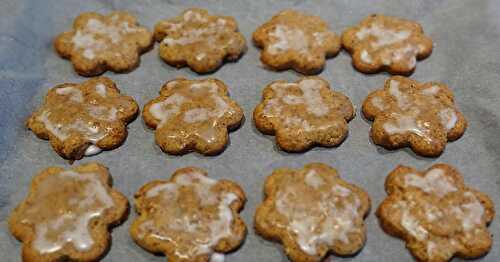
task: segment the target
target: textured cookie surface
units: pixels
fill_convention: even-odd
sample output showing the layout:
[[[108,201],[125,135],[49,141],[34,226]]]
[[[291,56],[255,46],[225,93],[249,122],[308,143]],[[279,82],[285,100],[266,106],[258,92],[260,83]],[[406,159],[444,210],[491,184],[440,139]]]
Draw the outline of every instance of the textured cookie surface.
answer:
[[[341,45],[340,38],[336,34],[329,30],[327,23],[317,16],[311,16],[292,10],[284,10],[272,17],[272,19],[259,27],[253,34],[253,39],[256,45],[263,49],[261,53],[261,61],[268,66],[277,70],[282,70],[291,68],[304,74],[312,74],[317,73],[322,70],[325,64],[325,59],[334,56],[339,52]]]
[[[56,167],[49,167],[33,178],[30,190],[27,197],[14,209],[8,220],[10,232],[18,239],[23,242],[22,249],[22,257],[23,261],[41,262],[46,261],[96,261],[103,257],[111,244],[109,228],[122,222],[128,213],[128,201],[121,193],[111,188],[111,178],[106,167],[96,163],[89,163],[66,170]]]
[[[416,22],[400,18],[381,15],[370,15],[357,25],[346,30],[342,36],[342,44],[351,54],[354,67],[361,72],[372,73],[384,70],[394,74],[409,74],[413,72],[416,66],[416,61],[427,57],[431,54],[433,46],[432,41],[429,37],[425,35],[421,26]]]
[[[352,255],[361,249],[366,239],[366,231],[363,219],[368,213],[370,206],[370,200],[368,194],[360,188],[341,179],[334,168],[320,163],[306,164],[303,169],[293,169],[283,168],[275,170],[272,175],[267,178],[264,186],[265,200],[257,209],[255,216],[255,224],[256,232],[267,239],[278,241],[284,245],[285,252],[292,261],[320,261],[330,252],[341,255]]]
[[[224,254],[237,248],[242,242],[246,234],[246,226],[238,214],[246,200],[244,193],[238,185],[228,180],[215,180],[207,177],[207,172],[197,168],[188,167],[177,170],[172,176],[170,180],[158,180],[147,183],[135,194],[135,200],[136,210],[139,216],[133,223],[130,229],[130,233],[138,245],[153,253],[161,253],[167,256],[168,261],[196,261],[200,262],[207,261],[224,261]]]
[[[492,246],[492,238],[486,226],[492,221],[495,213],[493,204],[487,195],[465,186],[462,177],[457,170],[447,164],[436,164],[424,172],[420,172],[411,167],[399,166],[388,175],[384,187],[389,196],[382,202],[377,211],[377,215],[383,230],[392,235],[403,239],[411,253],[420,261],[448,261],[454,256],[465,258],[473,258],[486,254]]]
[[[139,64],[139,55],[149,49],[153,43],[153,34],[143,27],[139,26],[135,17],[128,13],[123,11],[116,11],[106,15],[102,15],[94,12],[82,13],[75,19],[72,30],[67,32],[62,33],[56,38],[54,43],[56,51],[63,57],[71,60],[76,72],[84,76],[94,76],[102,73],[107,70],[118,72],[122,72],[131,70]]]
[[[163,20],[156,24],[155,29],[155,38],[160,44],[160,57],[166,62],[171,65],[179,67],[188,66],[194,71],[200,73],[207,73],[218,69],[224,61],[233,61],[239,58],[246,50],[246,41],[242,34],[238,32],[238,26],[236,21],[233,17],[209,15],[207,11],[203,9],[194,8],[186,10],[179,16],[167,20]]]
[[[261,102],[254,111],[254,121],[258,129],[265,134],[276,135],[276,141],[280,148],[287,151],[298,152],[306,150],[316,145],[325,146],[334,146],[339,144],[346,138],[348,131],[347,122],[354,118],[355,113],[353,106],[348,98],[341,93],[331,90],[327,81],[318,77],[306,77],[291,83],[281,80],[273,82],[264,88]]]
[[[49,90],[43,105],[28,118],[27,125],[39,138],[48,139],[53,148],[60,156],[71,160],[80,159],[85,155],[92,155],[98,153],[102,150],[108,150],[118,147],[125,139],[127,135],[126,124],[134,119],[138,112],[138,105],[132,97],[122,95],[112,80],[105,77],[100,77],[91,79],[80,84],[68,83],[59,85]]]
[[[221,152],[229,142],[228,130],[233,130],[239,126],[243,118],[243,112],[237,103],[229,98],[227,88],[223,82],[216,79],[190,80],[184,79],[177,79],[168,82],[161,88],[160,96],[148,102],[145,106],[143,112],[144,121],[151,128],[156,129],[155,134],[156,142],[162,150],[170,154],[182,154],[194,150],[202,154],[211,155]]]
[[[386,80],[384,87],[371,93],[364,101],[362,111],[366,118],[374,121],[371,130],[371,137],[376,144],[392,149],[408,146],[417,154],[425,156],[437,156],[444,151],[447,141],[452,141],[461,137],[467,127],[467,123],[463,115],[456,108],[452,92],[445,84],[429,82],[421,83],[405,77],[395,76]]]

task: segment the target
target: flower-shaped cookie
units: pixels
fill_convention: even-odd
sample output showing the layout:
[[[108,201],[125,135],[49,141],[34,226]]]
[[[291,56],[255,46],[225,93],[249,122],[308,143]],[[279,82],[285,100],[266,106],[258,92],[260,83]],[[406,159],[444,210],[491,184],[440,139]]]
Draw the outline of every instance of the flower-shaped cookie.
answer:
[[[49,167],[33,178],[29,194],[13,211],[8,220],[10,232],[18,239],[23,242],[22,249],[22,260],[27,262],[72,261],[96,261],[103,257],[111,245],[111,237],[109,231],[111,227],[117,225],[127,218],[128,202],[124,195],[113,189],[110,175],[106,167],[96,163],[89,163],[66,170],[56,167]]]
[[[130,228],[130,232],[136,243],[145,249],[153,253],[164,253],[169,261],[179,262],[198,261],[196,262],[223,261],[223,254],[234,250],[241,245],[246,234],[246,226],[238,214],[243,207],[246,200],[244,192],[236,183],[226,180],[216,180],[208,178],[206,172],[198,168],[188,167],[177,170],[172,176],[170,180],[158,180],[147,183],[135,194],[135,203],[138,216]]]
[[[304,74],[315,74],[322,70],[325,64],[325,59],[334,56],[340,51],[341,45],[341,40],[334,32],[330,31],[328,25],[320,17],[308,15],[292,10],[284,10],[272,17],[271,20],[260,26],[253,34],[253,38],[254,42],[258,47],[263,49],[261,53],[261,61],[266,65],[276,70],[294,69],[294,70]]]
[[[139,65],[139,55],[148,50],[154,43],[153,38],[153,34],[143,27],[139,26],[135,17],[124,11],[114,11],[107,15],[102,15],[94,12],[82,13],[75,19],[72,31],[64,32],[57,36],[54,43],[55,48],[59,55],[65,58],[70,59],[77,73],[84,76],[93,76],[98,75],[108,70],[115,72],[124,72],[132,69]]]
[[[49,90],[43,105],[28,118],[26,126],[42,139],[48,139],[54,150],[64,158],[72,160],[80,159],[85,155],[93,155],[105,150],[111,150],[122,144],[127,135],[126,125],[134,119],[138,112],[138,105],[132,97],[121,95],[120,91],[112,80],[106,77],[96,77],[80,84],[68,83],[59,85]]]
[[[492,243],[492,238],[486,226],[492,221],[495,213],[493,204],[487,195],[465,186],[462,176],[451,166],[444,164],[436,164],[424,172],[420,172],[411,167],[399,166],[388,175],[385,184],[385,189],[388,195],[378,208],[377,213],[381,226],[387,233],[402,239],[406,242],[406,246],[418,261],[428,261],[443,262],[448,261],[454,256],[465,258],[474,258],[485,254],[490,250]]]
[[[229,141],[228,130],[234,130],[239,126],[243,118],[243,112],[239,105],[229,97],[227,88],[223,82],[217,79],[189,80],[180,78],[168,82],[161,88],[160,96],[148,102],[144,107],[143,116],[146,125],[156,130],[155,135],[156,142],[164,152],[171,154],[183,154],[193,150],[206,155],[213,155],[221,152]]]
[[[410,74],[414,71],[417,59],[420,60],[426,58],[431,54],[433,46],[432,41],[429,37],[425,35],[421,26],[416,22],[400,18],[374,14],[367,17],[357,25],[346,30],[342,36],[342,44],[351,54],[354,67],[358,70],[365,73],[374,73],[383,70],[387,71],[393,74]]]
[[[155,29],[155,38],[160,44],[159,54],[162,59],[167,63],[173,66],[179,67],[188,66],[194,71],[198,73],[206,73],[214,71],[220,67],[224,61],[236,61],[246,50],[246,42],[244,37],[238,30],[238,26],[236,21],[233,17],[225,16],[215,16],[209,15],[205,9],[192,8],[186,10],[179,16],[167,20],[163,20],[156,24]]]
[[[370,200],[368,194],[360,188],[341,179],[334,168],[320,163],[306,164],[303,169],[293,169],[283,168],[275,170],[271,176],[267,177],[264,187],[265,200],[257,209],[255,216],[255,226],[256,232],[267,239],[278,241],[284,245],[285,252],[292,261],[320,261],[330,252],[341,255],[353,255],[362,248],[366,239],[366,229],[363,221],[370,209]]]
[[[461,137],[467,127],[467,123],[463,115],[456,109],[452,92],[445,84],[432,82],[420,83],[409,78],[395,76],[386,80],[384,87],[371,93],[364,101],[362,111],[366,118],[374,121],[371,130],[371,136],[375,144],[381,145],[389,149],[393,149],[408,146],[417,154],[425,156],[438,156],[444,151],[447,141],[453,141]]]
[[[346,138],[348,131],[347,122],[354,118],[355,113],[353,106],[348,98],[342,94],[331,90],[327,81],[318,77],[306,77],[292,83],[281,80],[273,82],[264,88],[262,102],[256,107],[253,115],[256,127],[265,134],[275,135],[278,146],[286,151],[295,152],[305,151],[316,145],[331,147],[339,144]]]

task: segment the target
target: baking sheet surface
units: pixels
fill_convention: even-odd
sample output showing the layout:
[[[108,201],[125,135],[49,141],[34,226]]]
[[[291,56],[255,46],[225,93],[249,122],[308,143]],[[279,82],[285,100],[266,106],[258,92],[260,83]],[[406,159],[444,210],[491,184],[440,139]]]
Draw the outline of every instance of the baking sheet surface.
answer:
[[[37,138],[23,127],[23,121],[40,104],[49,87],[66,82],[80,82],[87,79],[74,73],[70,63],[58,57],[52,47],[52,40],[58,33],[69,29],[74,17],[84,11],[108,12],[117,9],[129,10],[137,15],[139,22],[151,29],[158,20],[178,15],[184,8],[196,6],[206,8],[212,13],[235,16],[248,42],[248,52],[236,63],[227,64],[215,73],[207,76],[220,78],[229,86],[231,95],[244,109],[246,120],[240,129],[230,134],[231,142],[226,151],[215,157],[205,157],[195,153],[177,157],[166,155],[154,144],[152,131],[146,128],[140,117],[129,125],[129,136],[122,147],[77,162],[99,161],[110,168],[116,188],[121,191],[131,200],[135,191],[142,185],[154,179],[168,178],[173,171],[181,167],[193,165],[206,169],[211,177],[230,179],[239,183],[245,190],[248,200],[242,215],[249,229],[249,233],[242,247],[227,257],[227,261],[286,261],[281,246],[264,240],[255,234],[253,228],[253,213],[262,199],[263,180],[277,167],[300,167],[308,162],[319,161],[336,167],[343,178],[364,188],[372,198],[372,210],[366,221],[368,232],[368,242],[358,255],[348,258],[328,258],[339,261],[413,261],[403,242],[384,233],[379,226],[374,211],[386,195],[382,187],[386,176],[398,163],[423,169],[437,162],[444,162],[455,166],[461,171],[467,184],[489,194],[496,204],[497,211],[500,200],[500,85],[500,5],[499,1],[288,1],[253,0],[249,1],[162,1],[158,0],[124,1],[35,1],[0,1],[0,123],[0,252],[2,261],[20,261],[20,243],[9,234],[5,221],[9,213],[26,195],[31,179],[39,170],[52,165],[67,167],[71,166],[53,151],[47,142]],[[262,87],[276,79],[295,80],[300,76],[291,71],[273,72],[264,69],[259,60],[259,51],[251,44],[251,34],[257,27],[283,8],[293,8],[321,16],[339,34],[346,28],[372,13],[395,15],[419,21],[435,43],[433,54],[427,59],[419,63],[412,77],[419,81],[442,81],[452,88],[459,108],[469,121],[469,128],[461,139],[448,145],[443,155],[438,158],[424,158],[416,156],[408,149],[389,151],[374,145],[368,138],[370,124],[358,112],[363,100],[370,91],[382,85],[387,74],[364,75],[352,69],[350,56],[343,50],[335,59],[330,59],[320,76],[328,80],[333,88],[346,94],[357,107],[357,117],[349,123],[350,135],[340,147],[329,149],[317,148],[302,154],[288,154],[276,149],[273,137],[264,136],[255,129],[251,119],[253,110],[260,100]],[[178,70],[167,65],[159,59],[157,46],[142,57],[140,67],[128,74],[107,73],[125,94],[133,96],[141,106],[157,95],[161,84],[175,77],[204,78],[186,69]],[[135,216],[133,210],[127,221],[114,229],[112,248],[103,261],[165,261],[164,257],[152,255],[134,244],[127,231]],[[496,218],[490,226],[495,242],[491,252],[481,261],[498,261],[500,257],[500,218]]]

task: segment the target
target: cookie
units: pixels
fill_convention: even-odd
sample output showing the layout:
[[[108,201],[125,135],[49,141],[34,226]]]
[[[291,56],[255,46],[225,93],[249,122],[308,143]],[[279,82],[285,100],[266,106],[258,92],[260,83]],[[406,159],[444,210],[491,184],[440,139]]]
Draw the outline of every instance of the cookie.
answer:
[[[240,126],[243,116],[243,112],[239,105],[229,97],[227,87],[222,81],[210,78],[199,80],[190,80],[179,78],[168,82],[161,88],[160,95],[147,103],[143,110],[143,118],[147,126],[155,130],[155,141],[165,153],[177,155],[195,151],[205,155],[213,155],[222,152],[229,141],[228,130],[233,130]]]
[[[224,261],[224,254],[234,250],[241,245],[246,234],[246,226],[238,214],[243,207],[246,200],[244,192],[236,183],[226,180],[216,180],[209,178],[204,170],[192,167],[187,167],[175,171],[170,180],[158,180],[147,183],[135,194],[135,205],[138,216],[131,226],[130,231],[132,237],[137,244],[148,251],[154,253],[161,253],[167,256],[168,261],[179,262],[198,261],[196,262]]]
[[[424,34],[422,27],[416,22],[408,20],[402,18],[373,14],[364,19],[357,25],[347,29],[342,36],[342,46],[352,55],[352,65],[359,71],[365,73],[375,73],[381,71],[386,71],[393,74],[400,74],[407,75],[412,73],[416,66],[416,61],[426,58],[431,54],[433,47],[432,40]]]
[[[186,9],[180,16],[158,22],[155,27],[154,33],[156,41],[160,42],[159,55],[168,64],[179,68],[187,66],[197,73],[207,73],[212,72],[221,67],[224,61],[235,61],[247,50],[245,37],[238,30],[238,26],[236,21],[233,17],[210,15],[207,10],[196,8]]]
[[[317,16],[313,16],[292,10],[284,10],[273,16],[270,20],[259,27],[253,34],[253,40],[256,46],[262,49],[260,58],[263,63],[272,69],[279,70],[293,69],[303,74],[315,74],[320,72],[324,67],[326,58],[334,57],[340,50],[341,46],[340,37],[330,30],[327,23]]]
[[[42,171],[33,178],[28,195],[12,212],[8,220],[9,231],[22,243],[22,260],[26,262],[73,261],[96,261],[102,258],[107,252],[111,244],[110,228],[119,224],[126,219],[128,212],[128,202],[124,195],[112,188],[112,179],[106,167],[97,163],[87,163],[67,170],[57,167],[50,167]]]
[[[60,84],[50,89],[42,106],[27,119],[26,126],[39,138],[49,140],[52,147],[62,158],[73,160],[77,160],[85,156],[93,155],[105,150],[111,150],[121,145],[127,137],[127,130],[126,125],[134,119],[138,112],[138,105],[132,97],[122,95],[112,80],[106,77],[96,77],[80,84],[72,83]]]
[[[445,84],[432,82],[420,83],[412,79],[399,76],[394,76],[386,80],[383,88],[370,93],[363,103],[362,111],[365,117],[373,122],[370,135],[374,143],[389,149],[394,149],[409,146],[416,153],[423,156],[434,157],[439,155],[444,151],[447,141],[453,141],[461,137],[467,126],[467,122],[462,114],[456,108],[452,92]]]
[[[492,248],[492,237],[487,228],[495,214],[494,205],[487,195],[465,185],[462,177],[458,171],[451,166],[444,164],[435,164],[425,171],[420,172],[413,168],[404,166],[399,166],[389,174],[385,182],[385,187],[388,197],[382,202],[377,211],[377,216],[384,231],[391,235],[402,239],[406,242],[406,246],[418,261],[429,261],[440,262],[448,261],[454,256],[466,259],[474,258],[484,255]]]
[[[319,77],[305,77],[290,83],[283,80],[274,81],[263,89],[262,101],[255,109],[253,115],[255,125],[262,133],[276,136],[276,143],[281,149],[291,152],[299,152],[307,150],[316,145],[328,147],[339,145],[346,137],[348,133],[347,122],[353,119],[355,114],[353,106],[348,98],[341,93],[331,90],[327,81]]]
[[[265,199],[257,208],[255,216],[255,228],[257,233],[267,239],[283,243],[285,254],[293,261],[321,261],[330,252],[340,255],[354,255],[362,248],[366,240],[366,231],[364,220],[370,210],[370,199],[367,193],[362,189],[341,179],[334,168],[320,163],[306,164],[303,169],[295,169],[281,168],[274,171],[271,176],[266,178],[264,187]]]
[[[55,49],[60,56],[70,60],[76,72],[83,76],[95,76],[101,74],[107,70],[115,72],[126,72],[131,70],[138,66],[140,61],[139,55],[150,49],[154,45],[153,34],[146,28],[138,25],[137,19],[132,15],[124,11],[114,11],[107,15],[103,15],[93,12],[81,13],[74,21],[72,30],[58,35],[55,39],[54,43]]]

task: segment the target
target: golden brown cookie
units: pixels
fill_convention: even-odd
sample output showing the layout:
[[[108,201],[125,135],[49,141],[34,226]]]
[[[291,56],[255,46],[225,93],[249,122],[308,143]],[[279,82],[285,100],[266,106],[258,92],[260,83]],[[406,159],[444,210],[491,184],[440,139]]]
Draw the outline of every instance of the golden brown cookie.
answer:
[[[229,97],[227,87],[222,81],[210,78],[199,80],[190,80],[179,78],[168,82],[161,88],[160,95],[147,103],[144,107],[143,118],[147,126],[155,130],[155,138],[156,142],[164,152],[177,155],[195,151],[207,155],[213,155],[223,151],[229,140],[228,130],[234,130],[239,126],[243,118],[243,111],[236,102]]]
[[[383,88],[370,93],[363,103],[362,111],[365,117],[373,122],[370,135],[375,143],[389,149],[393,149],[410,146],[413,151],[419,155],[432,157],[440,155],[444,151],[447,141],[453,141],[461,137],[467,127],[467,123],[464,117],[455,106],[453,94],[445,84],[432,82],[420,83],[407,77],[395,76],[386,80]]]
[[[327,81],[319,77],[305,77],[291,83],[282,80],[274,81],[263,89],[262,102],[255,108],[253,116],[256,127],[264,134],[275,135],[278,146],[285,151],[296,152],[305,151],[316,145],[328,147],[339,145],[346,137],[348,133],[347,122],[353,119],[355,115],[353,106],[348,98],[341,93],[331,90]]]
[[[170,180],[155,180],[144,185],[135,195],[135,205],[138,216],[130,228],[130,232],[135,242],[149,252],[166,254],[168,261],[176,262],[194,262],[223,261],[224,254],[234,250],[241,245],[246,234],[246,226],[238,214],[243,207],[246,200],[243,190],[234,182],[227,180],[215,180],[207,177],[207,173],[203,170],[192,167],[187,167],[175,171]]]
[[[478,257],[484,255],[491,249],[492,237],[487,228],[495,214],[494,205],[487,195],[464,185],[463,179],[459,172],[451,166],[444,164],[436,164],[422,173],[413,168],[400,165],[388,175],[385,184],[385,189],[388,195],[378,208],[377,213],[380,223],[385,232],[406,241],[406,246],[418,261],[424,261],[443,262],[448,261],[454,256],[467,259]]]
[[[110,228],[119,224],[126,219],[128,212],[128,202],[124,195],[112,188],[112,179],[106,167],[97,163],[87,163],[67,170],[57,167],[50,167],[42,171],[34,177],[28,195],[12,212],[8,220],[10,232],[22,243],[22,260],[26,262],[80,261],[97,261],[105,255],[111,244]]]
[[[347,29],[342,36],[342,45],[351,53],[353,66],[358,70],[365,73],[373,73],[381,71],[387,71],[393,74],[410,74],[414,71],[417,59],[420,60],[426,58],[431,54],[433,47],[432,41],[428,36],[424,35],[421,25],[416,22],[408,20],[402,18],[373,14],[361,21],[360,24]]]
[[[162,20],[155,25],[155,38],[160,44],[159,54],[162,59],[170,65],[178,67],[188,66],[194,71],[198,73],[206,73],[214,71],[223,65],[224,60],[229,61],[236,61],[246,50],[246,42],[244,37],[238,30],[238,26],[236,21],[233,17],[209,15],[207,10],[196,8],[192,8],[186,10],[179,16],[166,20]]]
[[[360,188],[341,179],[334,168],[320,163],[306,164],[303,169],[295,169],[281,168],[274,171],[271,176],[267,177],[264,185],[265,201],[258,206],[255,216],[255,228],[257,233],[267,239],[277,241],[283,244],[287,256],[293,261],[321,261],[330,252],[340,255],[353,255],[362,248],[366,240],[366,229],[363,221],[370,209],[370,199],[367,193]]]
[[[335,56],[340,50],[341,46],[340,37],[330,30],[327,23],[323,21],[320,17],[308,15],[294,10],[283,10],[271,18],[271,20],[260,26],[253,34],[253,41],[262,50],[260,59],[266,65],[273,69],[278,70],[292,69],[304,74],[312,74],[319,73],[323,68],[325,64],[325,59]]]
[[[138,105],[132,97],[121,95],[120,91],[112,80],[106,77],[96,77],[79,84],[67,83],[58,85],[50,89],[42,106],[29,117],[26,123],[27,127],[34,132],[37,137],[48,140],[56,152],[65,159],[78,160],[85,156],[97,154],[103,150],[111,150],[121,145],[128,135],[126,125],[134,119],[138,112]]]
[[[58,35],[54,43],[55,48],[59,55],[70,60],[78,74],[85,76],[96,76],[108,70],[115,72],[124,72],[129,71],[138,66],[140,60],[139,55],[147,51],[154,43],[153,38],[153,34],[144,27],[139,26],[136,18],[127,12],[123,11],[114,11],[107,15],[103,15],[93,12],[82,13],[75,19],[72,30]]]

